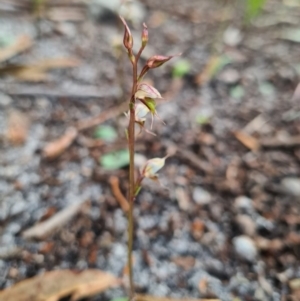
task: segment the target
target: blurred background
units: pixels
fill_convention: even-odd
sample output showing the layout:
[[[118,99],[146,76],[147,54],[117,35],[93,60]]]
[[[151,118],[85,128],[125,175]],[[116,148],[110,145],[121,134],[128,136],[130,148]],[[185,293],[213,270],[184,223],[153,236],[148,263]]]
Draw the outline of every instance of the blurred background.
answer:
[[[140,68],[152,54],[170,55],[182,52],[181,56],[148,73],[147,78],[165,97],[156,108],[160,119],[156,118],[152,129],[156,136],[144,132],[137,137],[137,168],[148,159],[172,153],[160,175],[160,184],[146,181],[135,205],[135,236],[134,253],[136,290],[141,293],[178,298],[213,298],[217,300],[300,300],[300,85],[297,89],[300,72],[300,0],[294,0],[162,0],[129,1],[121,5],[121,0],[1,0],[0,8],[0,288],[4,289],[19,281],[50,270],[95,268],[110,272],[117,276],[126,275],[126,202],[121,193],[126,195],[128,187],[128,155],[125,138],[127,102],[131,87],[131,65],[122,44],[124,30],[117,14],[124,16],[131,28],[134,39],[134,50],[139,48],[142,23],[146,23],[149,30],[149,43],[142,56]],[[126,295],[124,289],[118,288],[85,300],[112,300]]]

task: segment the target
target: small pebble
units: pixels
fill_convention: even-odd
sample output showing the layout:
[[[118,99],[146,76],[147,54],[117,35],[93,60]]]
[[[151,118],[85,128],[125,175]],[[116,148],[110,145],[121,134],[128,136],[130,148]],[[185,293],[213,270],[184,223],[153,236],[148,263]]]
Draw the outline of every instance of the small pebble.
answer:
[[[12,102],[12,98],[9,96],[5,94],[1,93],[0,94],[0,107],[5,108],[3,107],[8,107]]]
[[[223,82],[227,84],[233,84],[237,83],[240,79],[240,75],[238,71],[234,69],[226,69],[218,75],[218,79]]]
[[[224,43],[228,45],[228,46],[235,47],[240,44],[243,38],[241,31],[237,28],[230,26],[225,30],[223,38]]]
[[[252,199],[249,198],[245,196],[240,196],[236,198],[234,202],[234,206],[237,210],[241,210],[252,211],[253,209],[253,203]]]
[[[287,177],[283,179],[282,178],[281,185],[287,194],[298,197],[300,196],[300,178]]]
[[[251,262],[253,262],[256,260],[257,254],[257,249],[253,240],[247,236],[243,235],[236,237],[233,240],[233,242],[234,248],[237,254],[241,256],[243,258]]]
[[[236,218],[236,222],[237,222],[240,228],[243,233],[249,236],[251,236],[255,235],[256,231],[256,225],[254,221],[253,221],[251,217],[245,214],[239,214]]]
[[[193,199],[196,203],[200,205],[204,205],[210,203],[212,198],[210,193],[202,188],[200,187],[195,187],[193,193]]]

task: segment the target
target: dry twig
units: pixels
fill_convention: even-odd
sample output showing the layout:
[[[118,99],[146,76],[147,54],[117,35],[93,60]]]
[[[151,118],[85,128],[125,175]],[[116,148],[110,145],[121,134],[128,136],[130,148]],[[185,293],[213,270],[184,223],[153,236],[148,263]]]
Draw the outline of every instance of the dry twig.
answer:
[[[129,209],[129,204],[127,200],[122,193],[119,187],[119,181],[118,177],[114,176],[111,176],[109,179],[109,183],[110,183],[113,194],[124,212],[127,213]]]

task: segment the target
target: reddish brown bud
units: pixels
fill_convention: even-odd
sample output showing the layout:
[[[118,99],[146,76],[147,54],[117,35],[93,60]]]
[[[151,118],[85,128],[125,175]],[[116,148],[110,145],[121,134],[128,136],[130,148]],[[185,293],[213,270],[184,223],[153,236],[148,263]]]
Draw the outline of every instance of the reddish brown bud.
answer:
[[[151,69],[159,67],[172,58],[176,56],[179,56],[180,54],[177,55],[169,56],[156,55],[149,58],[146,64],[147,65],[149,69]]]
[[[156,55],[149,58],[142,70],[138,78],[138,80],[142,79],[145,74],[151,69],[159,67],[172,58],[178,56],[182,55],[181,54],[177,54],[177,55],[168,56]]]
[[[143,28],[142,35],[141,40],[142,38],[142,46],[143,48],[147,45],[148,41],[148,29],[145,23],[143,23]]]
[[[120,18],[123,24],[125,29],[124,34],[123,43],[125,47],[127,50],[131,50],[133,46],[133,39],[129,28],[124,18],[120,16]]]

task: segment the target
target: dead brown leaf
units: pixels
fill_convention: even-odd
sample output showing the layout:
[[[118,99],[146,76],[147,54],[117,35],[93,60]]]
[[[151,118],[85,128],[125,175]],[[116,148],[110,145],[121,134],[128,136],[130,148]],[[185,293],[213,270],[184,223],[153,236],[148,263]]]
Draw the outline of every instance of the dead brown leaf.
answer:
[[[189,211],[191,208],[191,203],[190,198],[186,190],[182,187],[176,187],[175,189],[175,193],[178,204],[181,210],[185,211]]]
[[[81,63],[76,59],[71,57],[69,58],[57,58],[45,59],[31,65],[9,65],[4,67],[0,69],[0,74],[8,74],[15,77],[21,81],[38,82],[46,81],[48,78],[47,71],[54,69],[69,68],[76,67]]]
[[[221,56],[212,56],[208,61],[202,72],[199,74],[197,76],[195,80],[198,85],[203,85],[211,81],[215,76],[222,68],[226,63],[225,61],[225,57]]]
[[[82,131],[91,128],[104,122],[109,119],[119,115],[125,111],[128,106],[129,105],[125,102],[120,105],[111,108],[101,113],[100,115],[80,121],[76,125],[76,129],[72,128],[66,130],[65,134],[56,140],[51,142],[46,145],[43,151],[43,156],[48,159],[53,159],[57,157],[65,151],[72,143],[77,137],[78,133],[77,131]],[[84,142],[81,135],[80,139],[88,148],[86,138]],[[95,144],[92,145],[95,146]]]
[[[169,143],[168,147],[171,147],[173,152],[177,155],[185,159],[191,163],[192,165],[208,174],[212,174],[213,172],[213,167],[206,161],[202,159],[197,155],[193,152],[189,150],[186,148],[181,148],[176,146],[175,144],[167,142]]]
[[[71,301],[75,301],[85,297],[89,297],[102,292],[111,287],[120,285],[121,281],[111,274],[97,270],[90,269],[81,272],[77,272],[69,270],[59,270],[53,271],[24,280],[11,287],[0,292],[0,300],[11,301],[57,301],[62,298],[67,296],[71,296]]]
[[[53,159],[57,157],[63,153],[72,143],[76,138],[78,133],[76,129],[72,127],[71,127],[66,130],[66,131],[63,136],[47,144],[44,148],[42,153],[44,158],[51,159]]]
[[[45,82],[48,80],[48,76],[46,72],[40,70],[40,69],[29,66],[19,66],[16,68],[14,68],[10,70],[6,69],[7,70],[0,70],[2,74],[3,72],[11,75],[21,81],[32,82],[36,82],[34,83],[41,82]]]
[[[235,138],[244,145],[244,146],[253,151],[257,151],[259,149],[260,145],[259,141],[255,138],[254,137],[249,135],[244,132],[240,131],[235,131],[234,134]]]
[[[32,227],[24,231],[22,234],[23,237],[29,239],[35,238],[36,239],[42,239],[54,231],[58,228],[63,226],[64,225],[72,218],[84,207],[85,203],[86,202],[82,202],[80,203],[76,203],[71,205],[60,211],[48,219],[35,225]]]
[[[201,294],[207,294],[208,292],[209,283],[208,285],[208,280],[205,276],[205,278],[203,278],[199,281],[198,285],[199,291]]]
[[[190,256],[185,256],[187,257],[176,257],[172,258],[172,260],[175,264],[184,269],[188,271],[189,270],[194,267],[196,261],[194,257]]]
[[[268,239],[261,236],[257,236],[256,238],[255,236],[255,243],[258,249],[263,251],[267,251],[271,252],[276,253],[283,249],[284,245],[284,242],[280,239]]]
[[[14,110],[9,113],[8,120],[8,128],[6,134],[6,136],[9,142],[15,145],[19,145],[24,143],[26,140],[28,135],[29,125],[29,121],[26,115],[23,113],[19,111]]]
[[[263,147],[268,148],[289,148],[296,147],[300,145],[300,135],[290,136],[287,134],[284,134],[273,137],[270,137],[262,138],[260,142]]]
[[[64,68],[68,68],[77,67],[80,63],[80,61],[73,57],[64,57],[60,58],[55,58],[45,59],[40,61],[35,64],[32,65],[32,67],[37,68],[41,70],[47,70]]]
[[[220,301],[220,299],[193,299],[189,298],[181,299],[176,299],[164,297],[159,297],[147,295],[143,295],[137,294],[135,299],[137,300],[135,301]]]
[[[109,183],[110,183],[113,194],[120,205],[123,211],[126,213],[129,211],[129,204],[127,200],[122,193],[119,186],[119,181],[118,177],[114,176],[111,176],[109,179]]]
[[[0,49],[0,63],[5,61],[26,50],[32,46],[33,45],[33,41],[32,40],[29,36],[25,35],[21,35],[23,36],[19,36],[13,44],[5,48]]]
[[[68,21],[73,22],[79,22],[83,21],[86,17],[86,15],[85,10],[79,7],[75,7],[69,6],[65,7],[61,6],[62,7],[53,7],[48,9],[46,14],[48,19],[49,19],[54,22],[64,22]]]
[[[201,239],[202,235],[203,236],[205,229],[205,223],[199,218],[195,218],[191,225],[191,233],[193,237],[197,240]]]
[[[127,102],[124,102],[119,105],[113,107],[100,113],[99,115],[94,117],[85,119],[78,122],[76,126],[78,130],[79,131],[81,131],[91,128],[100,124],[106,121],[111,118],[114,118],[127,110],[128,106]]]

